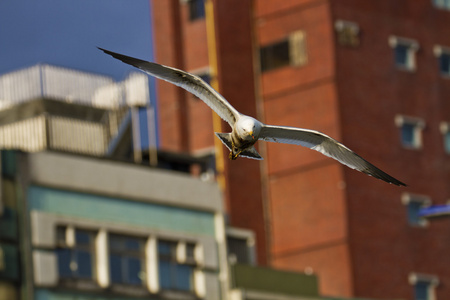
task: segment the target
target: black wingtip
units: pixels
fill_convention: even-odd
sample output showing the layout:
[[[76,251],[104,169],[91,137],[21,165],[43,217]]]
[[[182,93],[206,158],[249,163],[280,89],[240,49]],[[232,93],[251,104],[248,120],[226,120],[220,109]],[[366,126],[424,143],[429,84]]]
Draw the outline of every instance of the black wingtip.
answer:
[[[407,187],[407,184],[404,183],[391,176],[377,168],[376,167],[376,171],[372,173],[365,173],[367,174],[381,180],[394,185],[398,186],[402,186]]]
[[[128,56],[111,51],[105,49],[100,47],[96,47],[100,50],[107,54],[112,56],[112,57],[117,59],[123,62],[138,68],[140,68],[141,67],[139,66],[144,64],[149,63],[143,60]]]
[[[397,180],[398,181],[392,182],[389,183],[399,186],[408,187],[408,185],[402,182]]]
[[[102,51],[107,54],[111,55],[115,54],[117,54],[113,52],[97,46],[97,50],[98,49]]]
[[[402,186],[407,187],[407,185],[399,180],[385,173],[384,176],[380,177],[379,179],[383,180],[391,184],[393,184],[397,186]]]
[[[108,53],[106,52],[111,52],[101,47],[98,47],[97,45],[97,49],[102,50],[102,51]]]

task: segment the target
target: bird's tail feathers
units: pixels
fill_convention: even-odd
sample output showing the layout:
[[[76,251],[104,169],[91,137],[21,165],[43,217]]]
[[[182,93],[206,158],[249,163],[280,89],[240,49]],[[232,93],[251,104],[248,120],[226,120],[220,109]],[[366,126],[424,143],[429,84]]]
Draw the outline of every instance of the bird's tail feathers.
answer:
[[[252,146],[248,148],[243,150],[239,155],[240,156],[252,159],[261,160],[263,159],[257,151],[254,146]],[[231,133],[218,133],[216,132],[215,134],[230,151],[232,151]]]

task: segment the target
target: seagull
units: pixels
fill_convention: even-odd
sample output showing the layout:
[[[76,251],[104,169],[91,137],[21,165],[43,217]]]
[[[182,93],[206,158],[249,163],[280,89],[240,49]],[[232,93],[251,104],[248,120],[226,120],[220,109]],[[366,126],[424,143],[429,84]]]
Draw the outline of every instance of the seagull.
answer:
[[[234,161],[238,156],[259,160],[263,159],[253,145],[259,140],[271,142],[292,144],[306,147],[319,152],[326,156],[330,157],[349,167],[394,185],[401,186],[407,185],[384,172],[336,140],[320,132],[314,130],[282,126],[267,125],[254,118],[240,113],[220,94],[198,76],[178,69],[139,59],[117,53],[98,47],[103,52],[127,64],[131,65],[152,76],[169,82],[186,90],[201,99],[225,121],[232,127],[231,133],[214,133],[230,151],[229,158]]]

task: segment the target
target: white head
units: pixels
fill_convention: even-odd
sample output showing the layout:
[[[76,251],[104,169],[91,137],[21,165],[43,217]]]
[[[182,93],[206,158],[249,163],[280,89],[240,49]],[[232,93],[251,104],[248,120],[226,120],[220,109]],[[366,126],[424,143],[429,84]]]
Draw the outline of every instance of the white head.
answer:
[[[238,135],[243,138],[247,140],[252,140],[256,141],[258,138],[262,127],[261,123],[257,120],[253,118],[249,117],[246,116],[241,118],[236,122],[235,129]]]

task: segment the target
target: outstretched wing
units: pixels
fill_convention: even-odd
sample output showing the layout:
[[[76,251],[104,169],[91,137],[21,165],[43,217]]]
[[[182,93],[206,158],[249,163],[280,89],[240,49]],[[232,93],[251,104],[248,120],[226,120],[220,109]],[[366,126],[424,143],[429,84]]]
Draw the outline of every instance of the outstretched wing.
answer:
[[[142,60],[120,54],[100,48],[102,51],[125,63],[129,64],[153,76],[171,83],[180,87],[200,98],[224,120],[232,127],[240,114],[228,101],[203,80],[197,76],[175,68],[169,67],[155,63]]]
[[[285,143],[289,144],[300,145],[317,151],[336,160],[345,165],[353,169],[357,170],[381,180],[400,186],[406,186],[404,183],[394,178],[376,167],[342,144],[328,136],[317,131],[290,127],[264,125],[260,134],[259,139],[272,142]]]

